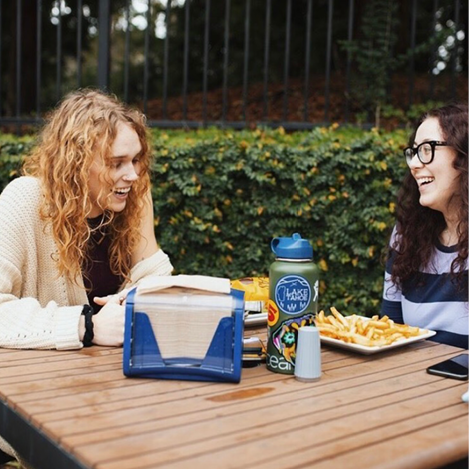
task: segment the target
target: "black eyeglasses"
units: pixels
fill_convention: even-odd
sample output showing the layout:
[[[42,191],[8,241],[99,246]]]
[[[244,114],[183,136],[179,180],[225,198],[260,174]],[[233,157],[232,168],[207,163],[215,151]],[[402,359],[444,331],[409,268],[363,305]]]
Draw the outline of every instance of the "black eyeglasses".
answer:
[[[423,164],[429,164],[433,161],[435,152],[435,146],[448,146],[447,142],[437,141],[428,141],[420,144],[414,148],[412,147],[408,147],[403,150],[404,155],[409,166],[414,156],[417,155],[419,160]]]

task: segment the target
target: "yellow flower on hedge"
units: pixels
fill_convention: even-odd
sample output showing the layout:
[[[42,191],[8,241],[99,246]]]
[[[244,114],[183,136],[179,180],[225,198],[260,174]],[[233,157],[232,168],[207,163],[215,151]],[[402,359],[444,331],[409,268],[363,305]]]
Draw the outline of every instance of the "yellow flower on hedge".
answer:
[[[219,233],[221,232],[220,228],[216,225],[213,225],[212,227],[212,231],[216,232],[214,233]]]
[[[368,255],[371,259],[374,255],[375,251],[375,246],[370,246],[368,249]]]
[[[380,164],[381,169],[383,170],[387,170],[387,163],[385,161],[381,161]]]
[[[339,126],[340,125],[336,122],[335,122],[329,127],[333,130],[334,130],[338,128]]]
[[[267,150],[264,154],[265,158],[269,158],[271,155],[272,154],[268,151]],[[278,162],[279,161],[275,160],[275,164],[278,164]]]
[[[233,245],[229,242],[225,242],[224,245],[230,250],[234,250],[234,249]]]
[[[211,166],[209,167],[207,167],[206,171],[205,169],[205,174],[207,175],[211,175],[215,174],[216,170],[215,167]]]
[[[240,146],[242,149],[246,149],[249,148],[249,145],[247,141],[243,140],[240,142]]]
[[[223,202],[224,205],[226,206],[230,206],[231,204],[231,200],[229,199],[225,199]]]
[[[281,135],[285,135],[285,130],[284,128],[280,126],[279,128],[278,126],[277,132]]]
[[[343,193],[342,191],[342,197],[344,198],[348,198],[349,196],[348,192],[344,191]]]
[[[168,151],[167,149],[163,149],[162,151],[161,149],[161,154],[162,156],[166,156],[168,155]]]
[[[338,198],[334,195],[332,194],[328,196],[328,200],[331,201],[337,200],[335,199]]]
[[[323,271],[328,271],[328,267],[327,263],[325,259],[321,259],[318,264],[320,269]]]
[[[263,213],[264,209],[265,208],[261,206],[257,208],[257,212],[259,216],[260,215]]]
[[[394,213],[395,211],[395,204],[394,202],[390,202],[389,205],[389,211],[390,213]]]
[[[324,245],[324,244],[323,240],[319,238],[317,241],[317,246],[320,247]]]
[[[326,291],[326,285],[324,281],[322,280],[320,280],[319,285],[319,293],[322,294]]]
[[[354,267],[357,266],[358,262],[358,258],[356,257],[357,258],[353,258],[351,261],[351,262]]]
[[[385,230],[387,226],[386,223],[382,222],[380,222],[376,225],[379,231],[381,231]]]

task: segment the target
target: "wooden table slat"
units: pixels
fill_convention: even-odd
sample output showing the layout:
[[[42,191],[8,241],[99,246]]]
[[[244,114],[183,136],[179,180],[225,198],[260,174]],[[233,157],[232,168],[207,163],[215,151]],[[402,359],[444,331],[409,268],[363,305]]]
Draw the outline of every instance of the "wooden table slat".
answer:
[[[328,347],[322,349],[322,375],[320,381],[302,384],[292,376],[271,373],[263,366],[244,369],[240,384],[125,378],[122,372],[122,350],[97,347],[69,352],[0,350],[0,418],[7,419],[14,415],[27,422],[28,440],[32,446],[27,450],[39,469],[117,469],[184,468],[198,469],[222,468],[290,469],[304,467],[315,469],[358,467],[388,469],[431,469],[467,456],[467,405],[460,400],[468,383],[427,374],[425,367],[460,353],[459,349],[429,341],[425,341],[384,353],[366,356]],[[60,455],[61,466],[54,465],[53,447]],[[18,436],[2,423],[1,428],[13,439]],[[42,454],[41,438],[47,440],[48,454]],[[265,339],[265,330],[249,332]]]
[[[224,448],[225,457],[234,458],[241,468],[253,462],[257,464],[256,458],[263,457],[259,454],[257,437],[261,433],[263,437],[263,452],[267,452],[274,459],[283,454],[283,446],[287,446],[290,450],[300,449],[313,442],[305,441],[304,434],[309,434],[308,428],[314,427],[314,444],[323,439],[343,438],[350,434],[368,431],[397,422],[434,411],[439,406],[434,400],[460,397],[461,391],[445,390],[424,397],[418,396],[408,400],[385,406],[386,396],[376,399],[375,407],[365,411],[366,404],[361,402],[357,405],[336,407],[324,411],[307,408],[307,402],[301,414],[289,413],[293,403],[265,410],[263,414],[256,413],[256,422],[248,422],[249,413],[233,416],[226,422],[213,422],[211,430],[205,432],[208,426],[207,422],[178,427],[162,435],[162,440],[154,438],[152,432],[143,433],[98,443],[87,443],[86,448],[76,447],[77,453],[81,453],[84,458],[98,462],[115,457],[120,459],[129,455],[136,457],[150,446],[156,461],[169,462],[173,458],[185,455],[192,461],[202,446],[209,458],[218,448]],[[177,445],[177,436],[183,431],[198,436],[193,444],[188,441],[190,437],[186,437],[184,447]],[[215,428],[217,424],[232,431],[226,435],[218,436]]]

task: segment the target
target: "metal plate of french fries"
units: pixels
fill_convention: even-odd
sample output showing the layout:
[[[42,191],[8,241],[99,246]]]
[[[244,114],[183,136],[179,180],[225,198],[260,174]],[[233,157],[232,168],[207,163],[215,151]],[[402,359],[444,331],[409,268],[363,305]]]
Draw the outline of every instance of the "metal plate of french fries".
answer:
[[[315,324],[320,332],[321,342],[360,353],[365,354],[370,354],[384,351],[426,339],[435,335],[435,331],[424,329],[403,324],[397,324],[386,316],[381,317],[375,316],[370,318],[354,314],[349,316],[343,316],[335,307],[330,308],[332,314],[326,315],[323,310],[316,315]]]

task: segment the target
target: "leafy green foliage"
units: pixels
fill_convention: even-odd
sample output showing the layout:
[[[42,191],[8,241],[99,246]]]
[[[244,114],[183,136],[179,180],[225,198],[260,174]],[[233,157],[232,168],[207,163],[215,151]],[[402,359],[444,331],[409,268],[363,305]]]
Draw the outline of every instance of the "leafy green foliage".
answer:
[[[214,275],[232,278],[268,275],[269,267],[274,258],[269,246],[273,236],[289,236],[296,231],[312,242],[316,261],[321,269],[321,286],[320,307],[334,305],[345,312],[376,313],[380,303],[383,273],[383,255],[394,220],[394,200],[405,170],[405,163],[399,154],[407,136],[401,131],[390,134],[331,126],[307,132],[285,133],[282,129],[234,132],[209,130],[186,133],[155,131],[154,198],[158,241],[171,257],[177,273]]]
[[[30,136],[17,137],[10,134],[0,134],[0,191],[12,180],[20,175],[22,165],[25,158],[32,148],[34,141],[32,137]]]
[[[209,129],[194,132],[151,130],[155,158],[152,169],[155,228],[159,243],[169,255],[177,273],[213,275],[234,279],[246,276],[267,276],[274,257],[269,246],[274,236],[291,236],[295,231],[310,240],[314,249],[314,260],[321,269],[320,308],[334,305],[345,314],[353,312],[370,315],[376,313],[381,302],[383,271],[383,256],[394,221],[394,200],[406,167],[401,152],[408,138],[405,131],[387,133],[334,125],[305,132],[285,133],[282,128],[275,130],[234,131]],[[33,138],[0,135],[0,188],[18,175],[24,156],[32,148]]]
[[[398,59],[392,52],[397,40],[396,27],[399,20],[396,13],[398,6],[393,0],[371,0],[365,7],[361,28],[362,38],[349,41],[341,41],[342,46],[350,52],[355,61],[358,74],[354,76],[355,86],[352,98],[356,100],[362,108],[375,111],[375,125],[379,125],[380,109],[387,99],[388,86],[390,82],[390,74],[398,64]]]
[[[399,15],[399,3],[394,0],[370,0],[365,4],[359,36],[351,41],[339,41],[343,49],[350,53],[354,67],[352,78],[353,86],[350,98],[357,111],[357,121],[364,122],[370,120],[372,111],[374,115],[374,125],[379,128],[381,124],[381,117],[396,117],[401,121],[412,119],[415,115],[411,108],[406,116],[404,110],[392,108],[390,88],[392,83],[392,76],[394,72],[420,57],[424,57],[439,45],[444,44],[447,39],[454,31],[447,27],[443,27],[419,42],[400,53],[396,52],[401,15]],[[424,111],[430,108],[424,106]]]

